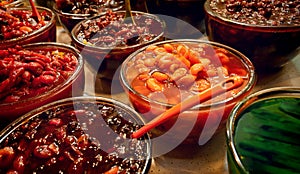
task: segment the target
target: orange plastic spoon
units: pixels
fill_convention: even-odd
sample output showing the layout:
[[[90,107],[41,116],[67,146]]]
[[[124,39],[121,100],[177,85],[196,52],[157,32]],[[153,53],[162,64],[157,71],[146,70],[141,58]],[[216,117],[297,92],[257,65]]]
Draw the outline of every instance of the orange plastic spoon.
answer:
[[[42,19],[33,1],[34,0],[29,0],[30,4],[32,8],[32,12],[34,14],[32,16],[36,17],[38,20],[39,23],[40,21],[41,23]]]
[[[225,80],[225,81],[218,84],[213,87],[206,90],[196,95],[189,98],[174,106],[147,123],[139,129],[132,133],[131,137],[134,138],[139,138],[149,131],[153,128],[163,123],[173,117],[177,115],[181,112],[186,110],[201,102],[207,101],[213,97],[212,95],[218,95],[230,90],[234,89],[242,85],[243,81],[242,77],[238,76],[234,76],[226,79]]]

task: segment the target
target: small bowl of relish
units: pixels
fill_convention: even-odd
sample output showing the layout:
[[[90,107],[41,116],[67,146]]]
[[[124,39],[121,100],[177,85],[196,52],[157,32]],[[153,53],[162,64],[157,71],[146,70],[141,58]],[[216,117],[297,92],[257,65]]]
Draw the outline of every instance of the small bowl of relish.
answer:
[[[143,124],[143,120],[133,109],[122,103],[115,100],[101,97],[74,97],[53,102],[43,106],[23,116],[12,123],[3,130],[0,134],[0,173],[21,173],[25,172],[32,173],[89,173],[94,174],[101,173],[129,173],[144,174],[148,173],[152,161],[151,154],[151,144],[147,135],[139,139],[134,139],[130,138],[131,133]]]
[[[279,69],[298,54],[300,49],[300,25],[299,0],[289,0],[285,1],[277,0],[272,0],[256,1],[252,0],[248,1],[242,0],[235,1],[231,0],[207,0],[204,5],[205,15],[206,30],[209,40],[221,43],[229,46],[243,53],[252,61],[258,72],[263,73],[268,73]]]
[[[1,49],[12,47],[16,45],[23,45],[31,43],[40,42],[56,42],[56,18],[54,13],[50,9],[42,7],[36,7],[41,16],[41,22],[35,17],[33,15],[31,7],[17,7],[15,8],[9,8],[5,10],[0,10],[0,41],[0,45]]]
[[[279,173],[299,173],[300,158],[298,154],[300,150],[299,146],[300,116],[299,108],[300,104],[300,87],[276,87],[255,92],[244,99],[235,106],[230,114],[227,124],[227,132],[226,136],[227,140],[227,156],[229,172],[232,173],[247,173],[251,174],[258,173],[268,173],[272,174]]]

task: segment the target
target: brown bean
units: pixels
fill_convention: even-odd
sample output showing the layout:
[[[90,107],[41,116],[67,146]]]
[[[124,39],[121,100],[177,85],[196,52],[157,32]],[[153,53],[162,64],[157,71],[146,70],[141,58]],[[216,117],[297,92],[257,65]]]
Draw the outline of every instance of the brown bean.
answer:
[[[188,55],[188,60],[193,64],[200,63],[200,60],[201,58],[199,53],[195,51],[191,50],[189,50]]]
[[[162,84],[159,82],[154,78],[149,78],[146,82],[146,84],[148,88],[149,89],[154,92],[157,91],[162,91],[163,89],[163,84]]]
[[[170,54],[164,54],[158,61],[158,65],[160,69],[169,69],[169,68],[172,64],[176,63],[174,55]]]
[[[195,76],[189,74],[184,76],[183,77],[176,81],[176,83],[178,86],[178,87],[182,88],[186,88],[184,89],[191,87],[192,85],[195,81]]]
[[[13,160],[15,156],[15,153],[12,147],[5,147],[1,149],[0,150],[0,167],[8,167],[8,166]]]
[[[166,51],[170,53],[171,53],[175,50],[173,46],[170,44],[164,44],[163,46]]]
[[[48,145],[38,145],[40,146],[36,146],[33,152],[34,155],[39,158],[50,158],[53,154],[53,152],[49,149]]]
[[[44,86],[44,85],[49,86],[53,85],[56,79],[57,78],[51,75],[42,75],[38,77],[37,77],[33,80],[31,85],[33,85],[31,86],[35,88],[39,87]]]
[[[226,69],[228,68],[222,67],[217,67],[218,76],[221,77],[227,77],[229,74],[228,70]]]
[[[22,26],[18,29],[21,31],[25,33],[29,33],[33,31],[32,28],[31,28],[27,26]]]
[[[171,76],[171,79],[175,81],[186,75],[187,71],[188,72],[186,68],[179,68],[176,70],[175,71]]]
[[[118,166],[114,166],[109,169],[109,170],[104,173],[105,174],[117,174],[119,170],[119,167]]]
[[[49,143],[48,147],[54,154],[58,155],[59,153],[59,146],[54,142],[50,144]]]
[[[78,139],[77,144],[79,148],[84,149],[88,146],[89,142],[88,143],[89,137],[87,134],[82,134]]]
[[[19,173],[23,173],[25,168],[25,159],[24,155],[20,155],[16,157],[13,163],[13,167],[16,172]]]
[[[211,87],[211,84],[205,79],[200,79],[196,81],[192,88],[193,91],[200,92],[205,90]]]
[[[225,54],[221,52],[217,53],[216,54],[217,58],[220,58],[218,59],[222,62],[220,63],[226,64],[224,63],[229,63],[230,61],[229,57]]]
[[[197,76],[199,72],[203,71],[204,67],[202,63],[197,63],[193,65],[190,67],[190,72],[192,75]]]
[[[152,72],[151,77],[152,77],[156,79],[157,81],[162,82],[166,81],[170,78],[169,77],[167,74],[160,72],[157,71],[153,73]]]
[[[191,64],[190,61],[183,56],[179,56],[178,59],[179,61],[180,59],[180,63],[181,62],[183,66],[181,67],[185,67],[190,68]]]
[[[148,67],[154,66],[156,63],[155,59],[153,58],[146,58],[144,61],[144,65]]]
[[[180,56],[185,56],[186,58],[187,54],[188,56],[189,50],[186,46],[182,45],[178,45],[176,49],[177,50],[177,54],[182,55]]]
[[[59,118],[53,118],[49,120],[49,125],[58,126],[62,125],[63,124],[61,119]]]

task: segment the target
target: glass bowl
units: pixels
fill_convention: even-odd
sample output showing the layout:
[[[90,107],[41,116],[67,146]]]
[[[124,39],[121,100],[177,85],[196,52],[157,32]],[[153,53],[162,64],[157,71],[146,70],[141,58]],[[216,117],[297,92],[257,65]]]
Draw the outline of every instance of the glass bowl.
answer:
[[[206,33],[209,39],[210,40],[224,44],[236,49],[246,55],[253,63],[256,68],[257,72],[266,73],[279,69],[287,63],[287,62],[298,54],[300,49],[300,27],[299,14],[290,18],[294,20],[288,20],[284,13],[288,12],[288,9],[283,10],[282,9],[285,3],[276,5],[279,1],[274,1],[274,3],[269,4],[271,12],[273,9],[273,15],[280,14],[279,19],[272,19],[267,21],[263,20],[261,13],[268,13],[263,11],[264,10],[266,5],[262,5],[258,3],[261,7],[252,9],[261,9],[262,11],[252,11],[245,13],[249,16],[244,17],[242,12],[239,13],[234,11],[234,5],[229,5],[233,11],[229,12],[225,7],[227,2],[237,3],[234,1],[218,1],[218,3],[214,0],[209,0],[204,4],[206,27]],[[242,9],[243,11],[247,11],[242,3],[241,3],[238,9]],[[274,10],[275,6],[278,6],[276,10],[282,10],[280,13]],[[280,20],[288,21],[284,23]],[[212,8],[211,4],[215,5]],[[263,22],[259,23],[259,21],[265,21]]]
[[[2,49],[12,47],[16,45],[23,45],[31,43],[40,42],[56,42],[56,18],[54,13],[50,9],[42,7],[37,7],[37,8],[43,19],[43,22],[36,23],[36,20],[34,20],[34,17],[27,17],[31,15],[31,7],[19,7],[17,8],[10,8],[6,10],[6,14],[12,14],[5,16],[9,16],[11,23],[9,23],[9,26],[2,26],[2,32],[4,27],[9,27],[10,29],[5,30],[10,32],[1,33],[0,46]],[[17,17],[16,14],[22,15]],[[22,26],[25,22],[26,26]],[[14,10],[17,13],[13,13]],[[26,19],[23,19],[25,15]],[[25,14],[29,12],[30,14]]]
[[[91,0],[79,2],[68,2],[72,4],[70,4],[66,3],[69,1],[63,0],[59,0],[61,1],[56,1],[53,5],[53,9],[57,16],[60,23],[66,30],[69,34],[77,23],[81,22],[81,21],[91,17],[99,15],[104,14],[109,10],[115,11],[118,10],[122,9],[124,4],[124,1],[118,0],[110,0],[98,1],[98,2]],[[89,9],[93,6],[93,7],[98,7],[94,9],[98,9],[96,10],[97,11]],[[99,3],[99,5],[95,5],[91,3]],[[73,8],[67,6],[71,5],[75,7]],[[73,3],[77,3],[81,5],[73,4],[71,3]],[[79,11],[75,12],[74,8]],[[86,9],[89,11],[84,11],[84,9]],[[60,3],[65,2],[65,4]],[[66,5],[66,7],[62,6]]]
[[[30,112],[15,121],[4,129],[0,134],[0,154],[5,156],[6,161],[1,158],[1,172],[12,171],[20,172],[24,171],[32,173],[38,172],[45,173],[130,173],[144,174],[148,173],[152,160],[151,155],[151,144],[147,135],[139,139],[130,139],[131,132],[144,123],[142,119],[133,109],[122,103],[112,99],[97,97],[74,97],[53,102]]]
[[[184,21],[190,24],[197,29],[198,29],[198,32],[205,33],[204,18],[204,12],[203,7],[205,0],[159,0],[155,1],[151,0],[145,0],[145,2],[146,6],[149,11],[149,13],[156,14],[165,15],[166,19],[165,19],[168,27],[168,21],[167,19],[171,19],[170,16]],[[187,35],[191,33],[185,33],[186,29],[182,28],[179,24],[176,28],[169,28],[170,32],[174,32],[179,29],[179,28],[184,30],[180,32],[187,34]],[[172,25],[172,23],[170,20],[170,24]]]
[[[4,0],[0,1],[0,9],[4,9],[14,7],[19,7],[24,5],[25,3],[25,1],[23,0]]]
[[[300,122],[299,117],[300,91],[300,87],[275,87],[258,91],[250,95],[241,101],[235,106],[230,114],[227,124],[227,133],[226,135],[228,148],[227,149],[227,156],[229,172],[234,173],[299,173],[299,167],[300,159],[297,151],[299,151],[299,138]]]
[[[110,93],[111,91],[111,82],[115,80],[118,84],[119,79],[114,79],[114,75],[119,73],[118,69],[127,56],[138,49],[144,46],[158,41],[163,40],[164,28],[164,23],[157,16],[147,13],[136,11],[132,11],[136,24],[134,27],[131,23],[125,23],[123,22],[125,11],[116,11],[93,17],[85,20],[77,24],[73,29],[71,34],[72,36],[72,42],[76,48],[80,50],[83,57],[86,61],[89,68],[96,74],[101,86],[99,92]],[[136,31],[141,29],[145,29],[145,32]],[[106,34],[107,30],[111,34]],[[94,42],[95,40],[99,40],[99,42]],[[87,34],[85,33],[91,33],[91,35]],[[85,37],[89,35],[89,38]]]
[[[0,54],[2,65],[1,70],[2,74],[1,85],[1,89],[0,116],[1,120],[7,120],[11,121],[30,111],[53,101],[73,96],[78,96],[83,94],[84,84],[84,78],[83,59],[77,50],[73,47],[68,45],[57,43],[47,42],[24,45],[22,48],[18,47],[14,47],[10,48],[10,51],[5,50],[1,50]],[[12,58],[15,54],[16,59]]]
[[[210,100],[197,103],[191,108],[176,115],[151,131],[154,137],[162,137],[161,139],[167,143],[177,144],[205,144],[214,134],[224,126],[229,113],[237,101],[239,101],[250,93],[256,82],[256,74],[253,66],[249,59],[239,52],[227,46],[218,43],[207,41],[194,39],[180,39],[158,42],[142,48],[132,54],[123,62],[120,72],[120,81],[133,107],[149,122],[168,109],[183,101],[215,86],[225,80],[233,77],[240,76],[242,80],[242,84],[235,89],[222,94],[218,94],[212,89],[211,95],[217,95]]]

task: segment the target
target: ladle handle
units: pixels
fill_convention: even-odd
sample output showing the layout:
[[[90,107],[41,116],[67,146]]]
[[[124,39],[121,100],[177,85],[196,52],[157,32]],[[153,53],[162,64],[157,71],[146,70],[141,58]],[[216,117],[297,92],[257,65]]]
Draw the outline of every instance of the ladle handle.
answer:
[[[131,23],[134,25],[136,25],[135,21],[133,17],[131,7],[130,0],[125,0],[125,11],[124,22]]]
[[[32,8],[33,16],[37,18],[38,22],[41,22],[42,20],[42,19],[33,1],[34,0],[29,0],[30,4]]]
[[[208,100],[215,96],[231,90],[236,88],[242,85],[243,83],[243,79],[239,76],[233,76],[226,79],[222,82],[200,93],[185,100],[169,109],[165,112],[156,117],[136,131],[132,133],[131,137],[134,138],[139,138],[153,128],[161,124],[180,113],[200,103]]]

